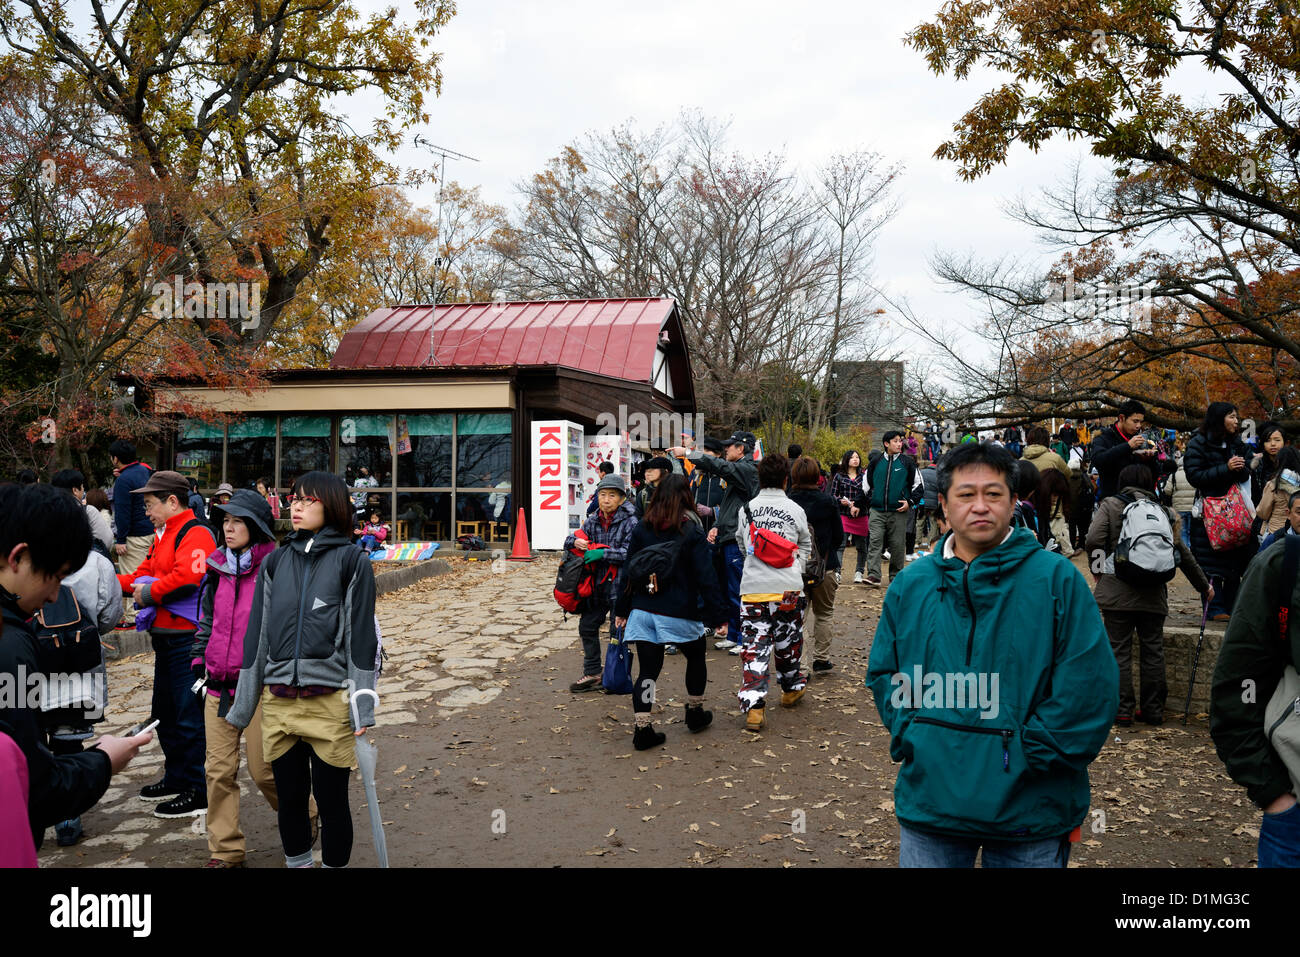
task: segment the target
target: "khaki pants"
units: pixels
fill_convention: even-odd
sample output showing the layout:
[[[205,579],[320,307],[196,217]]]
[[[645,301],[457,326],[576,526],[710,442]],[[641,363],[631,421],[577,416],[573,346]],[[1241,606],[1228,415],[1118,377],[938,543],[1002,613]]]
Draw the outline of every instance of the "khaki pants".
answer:
[[[255,712],[245,734],[217,715],[219,698],[206,694],[204,708],[206,736],[206,776],[208,800],[207,823],[210,856],[231,864],[241,862],[246,858],[244,836],[239,823],[239,806],[240,794],[237,776],[239,765],[241,733],[246,743],[249,774],[273,810],[278,810],[277,793],[270,765],[264,760],[260,708]]]
[[[131,536],[126,539],[126,553],[117,556],[118,571],[122,574],[129,574],[134,573],[147,556],[150,549],[156,537],[152,534],[145,536]],[[123,602],[123,619],[129,623],[134,623],[135,617],[135,607],[132,598],[128,595]]]
[[[838,588],[835,572],[827,571],[819,585],[809,590],[807,597],[808,603],[804,619],[804,636],[811,635],[814,660],[828,660],[832,641],[832,630],[835,598]]]

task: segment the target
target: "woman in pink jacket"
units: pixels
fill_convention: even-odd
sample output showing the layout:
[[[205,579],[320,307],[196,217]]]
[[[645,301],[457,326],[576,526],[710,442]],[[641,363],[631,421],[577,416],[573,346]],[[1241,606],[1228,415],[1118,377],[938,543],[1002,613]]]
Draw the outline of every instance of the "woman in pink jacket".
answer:
[[[229,503],[212,507],[212,521],[216,528],[218,547],[208,558],[208,574],[201,587],[200,620],[195,639],[192,665],[196,678],[206,678],[205,717],[206,743],[207,822],[210,857],[207,867],[244,867],[245,843],[238,816],[240,794],[237,778],[241,732],[224,720],[234,696],[244,650],[244,637],[249,620],[258,572],[263,559],[277,548],[271,529],[271,508],[267,500],[252,490],[235,490]],[[279,809],[272,771],[263,756],[260,714],[255,714],[246,734],[249,773],[273,809]]]

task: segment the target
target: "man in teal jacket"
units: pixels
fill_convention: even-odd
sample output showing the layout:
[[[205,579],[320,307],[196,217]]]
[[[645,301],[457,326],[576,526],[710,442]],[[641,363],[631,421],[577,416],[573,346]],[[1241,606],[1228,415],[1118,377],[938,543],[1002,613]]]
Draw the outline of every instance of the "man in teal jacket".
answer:
[[[1065,867],[1069,857],[1069,833],[1084,820],[1091,796],[1087,769],[1103,745],[1118,707],[1118,670],[1097,605],[1084,578],[1067,559],[1042,549],[1031,531],[1011,528],[1017,463],[1004,448],[970,442],[951,451],[938,473],[939,499],[951,529],[935,552],[907,566],[887,593],[871,650],[867,682],[891,739],[891,759],[902,762],[895,787],[895,811],[900,823],[900,866],[971,867],[982,846],[984,867]]]

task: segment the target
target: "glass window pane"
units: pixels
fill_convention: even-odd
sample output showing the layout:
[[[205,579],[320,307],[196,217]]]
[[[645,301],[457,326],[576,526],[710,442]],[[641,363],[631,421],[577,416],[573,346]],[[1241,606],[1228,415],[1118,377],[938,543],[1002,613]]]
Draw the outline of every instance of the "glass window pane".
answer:
[[[511,480],[511,417],[509,413],[492,413],[488,414],[463,414],[458,416],[457,453],[457,487],[463,487],[508,487]]]
[[[272,476],[275,465],[275,448],[276,420],[274,416],[260,416],[254,415],[230,424],[228,430],[227,481],[236,488],[252,488],[257,479]]]
[[[510,542],[513,534],[513,519],[518,516],[511,492],[506,489],[492,492],[456,492],[457,521],[480,523],[473,531],[465,528],[465,533],[478,534],[488,541]]]
[[[329,470],[331,423],[330,416],[285,416],[281,422],[281,458],[279,488],[290,489],[297,478],[312,470]]]
[[[222,447],[224,439],[224,427],[219,424],[215,425],[192,419],[187,419],[179,421],[175,443],[173,468],[186,477],[193,477],[198,481],[200,488],[206,491],[214,490],[222,480]]]
[[[410,451],[399,451],[397,470],[398,486],[422,488],[451,487],[451,475],[452,416],[448,414],[397,416],[397,441],[409,437]],[[404,434],[402,428],[403,421],[406,427]]]
[[[349,486],[354,486],[361,476],[361,470],[365,469],[369,478],[373,478],[379,486],[387,487],[391,485],[392,455],[390,432],[393,422],[393,415],[346,415],[339,418],[339,443],[338,472]]]
[[[394,526],[394,534],[402,537],[402,541],[449,541],[453,539],[450,522],[451,512],[451,492],[402,493],[398,492],[397,522],[404,524]]]

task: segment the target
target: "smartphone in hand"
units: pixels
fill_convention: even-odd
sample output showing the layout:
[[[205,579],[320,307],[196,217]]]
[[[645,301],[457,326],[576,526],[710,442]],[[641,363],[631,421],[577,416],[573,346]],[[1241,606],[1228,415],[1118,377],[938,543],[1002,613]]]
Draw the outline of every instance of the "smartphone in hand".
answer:
[[[160,719],[154,719],[151,721],[147,720],[133,727],[124,733],[123,737],[133,737],[153,731],[160,723]]]

